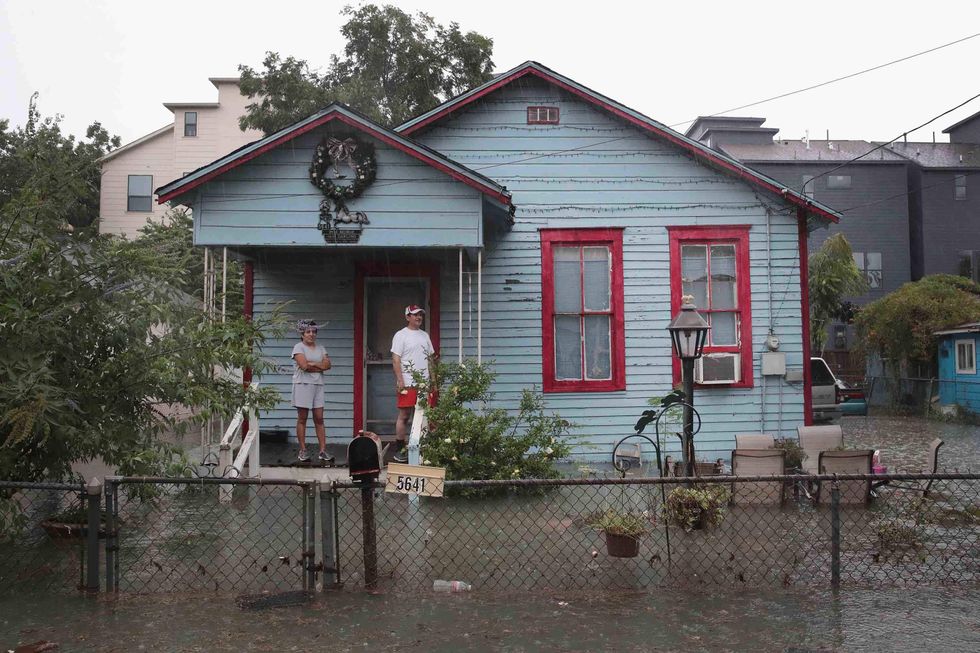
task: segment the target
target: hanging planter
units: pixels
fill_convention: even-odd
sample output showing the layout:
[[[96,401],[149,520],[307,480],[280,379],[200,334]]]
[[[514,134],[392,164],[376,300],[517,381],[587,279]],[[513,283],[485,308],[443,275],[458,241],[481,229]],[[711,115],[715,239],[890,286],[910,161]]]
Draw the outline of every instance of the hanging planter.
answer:
[[[612,557],[627,558],[637,557],[639,550],[639,542],[648,531],[649,520],[646,514],[621,511],[610,509],[592,518],[588,525],[592,528],[603,532],[606,540],[607,553]]]
[[[679,527],[688,532],[705,529],[721,523],[724,518],[724,507],[730,499],[730,492],[722,486],[694,486],[692,487],[677,487],[668,494],[663,507],[663,517],[671,524]]]

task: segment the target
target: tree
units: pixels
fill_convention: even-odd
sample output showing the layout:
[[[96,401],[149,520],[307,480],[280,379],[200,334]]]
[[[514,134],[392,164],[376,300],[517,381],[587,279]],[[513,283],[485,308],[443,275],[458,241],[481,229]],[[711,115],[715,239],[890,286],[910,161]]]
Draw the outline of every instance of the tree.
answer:
[[[911,364],[931,366],[936,357],[935,332],[962,324],[980,320],[980,285],[963,277],[942,274],[927,276],[916,282],[907,283],[898,289],[863,308],[856,319],[857,333],[859,346],[864,352],[877,354],[891,362],[893,372],[898,373],[902,367]]]
[[[9,130],[9,120],[0,120],[0,208],[4,207],[27,189],[37,193],[37,199],[45,202],[47,211],[57,210],[60,223],[69,225],[73,228],[84,228],[93,224],[98,216],[100,178],[99,159],[120,144],[119,136],[111,136],[97,121],[86,129],[87,142],[75,140],[75,136],[62,134],[60,116],[41,118],[36,105],[37,92],[30,99],[25,127]]]
[[[327,73],[312,70],[307,61],[267,51],[262,72],[245,65],[239,65],[242,93],[254,101],[240,120],[241,129],[254,128],[270,134],[310,115],[333,101],[342,102],[382,124],[395,126],[492,77],[492,39],[472,31],[463,33],[455,21],[446,28],[424,12],[412,15],[394,6],[369,4],[358,7],[345,6],[341,13],[349,19],[340,29],[347,42],[342,56],[332,55]]]
[[[98,157],[88,150],[105,150],[101,134],[83,145],[60,135],[57,119],[36,120],[36,114],[23,131],[6,132],[1,158],[3,198],[0,202],[0,479],[34,480],[67,478],[73,462],[99,457],[125,474],[162,473],[174,459],[174,450],[158,437],[163,430],[183,428],[162,409],[176,403],[195,409],[200,419],[231,412],[245,403],[267,408],[278,398],[274,390],[249,391],[239,382],[213,372],[250,366],[260,372],[270,367],[252,349],[275,324],[239,319],[217,324],[204,318],[198,305],[171,282],[186,274],[186,261],[158,247],[99,235],[94,228],[67,228],[86,221],[94,180],[98,180]]]
[[[814,350],[823,353],[827,337],[827,330],[831,320],[840,316],[845,309],[843,297],[863,294],[867,289],[867,282],[861,271],[854,262],[851,247],[843,234],[835,234],[827,239],[818,251],[810,257],[808,267],[811,339]]]

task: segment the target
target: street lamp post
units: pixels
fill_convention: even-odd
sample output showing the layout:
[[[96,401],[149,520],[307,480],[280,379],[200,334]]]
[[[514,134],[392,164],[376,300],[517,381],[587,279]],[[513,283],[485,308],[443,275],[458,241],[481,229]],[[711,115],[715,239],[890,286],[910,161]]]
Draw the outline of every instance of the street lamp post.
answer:
[[[667,327],[670,334],[675,355],[681,360],[685,396],[684,415],[684,429],[682,447],[682,458],[686,476],[693,476],[695,459],[693,443],[693,412],[694,368],[695,360],[701,356],[710,326],[697,312],[690,295],[685,295],[682,300],[683,304],[680,311]]]

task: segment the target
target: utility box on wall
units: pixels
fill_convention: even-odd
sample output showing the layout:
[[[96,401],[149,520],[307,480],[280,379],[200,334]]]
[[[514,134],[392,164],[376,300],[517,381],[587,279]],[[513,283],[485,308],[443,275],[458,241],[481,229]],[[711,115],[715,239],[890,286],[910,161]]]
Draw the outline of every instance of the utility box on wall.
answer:
[[[784,376],[786,373],[786,358],[784,353],[780,352],[767,352],[762,354],[762,375],[767,376]]]

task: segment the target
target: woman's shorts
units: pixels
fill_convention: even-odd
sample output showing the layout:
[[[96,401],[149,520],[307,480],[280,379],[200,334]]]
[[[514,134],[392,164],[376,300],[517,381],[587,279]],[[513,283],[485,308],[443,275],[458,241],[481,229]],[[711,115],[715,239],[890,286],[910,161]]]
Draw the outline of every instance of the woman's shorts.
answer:
[[[306,384],[294,383],[292,386],[292,405],[297,408],[315,409],[324,407],[324,394],[323,385],[315,384]]]

